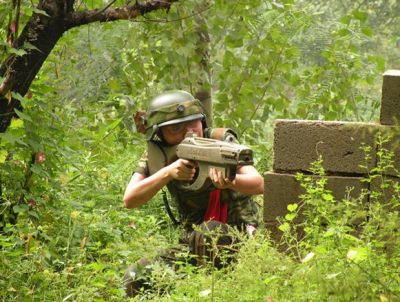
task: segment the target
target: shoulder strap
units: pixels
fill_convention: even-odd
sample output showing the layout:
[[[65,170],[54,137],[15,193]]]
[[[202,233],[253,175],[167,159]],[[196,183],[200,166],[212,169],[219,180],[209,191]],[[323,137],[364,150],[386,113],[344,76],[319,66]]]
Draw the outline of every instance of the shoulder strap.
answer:
[[[176,219],[170,207],[168,200],[167,193],[162,188],[162,192],[164,205],[166,209],[168,215],[171,220],[175,226],[179,226],[181,223],[178,221]]]
[[[152,141],[147,141],[148,149],[148,162],[149,174],[151,175],[177,159],[176,152],[176,146],[171,147],[167,147]],[[176,227],[181,224],[176,219],[173,214],[169,204],[168,199],[166,192],[162,189],[163,200],[166,211],[171,220]]]
[[[155,173],[164,167],[171,163],[177,159],[176,152],[176,146],[169,146],[171,147],[163,146],[157,142],[151,141],[147,141],[148,160],[148,164],[150,176]]]

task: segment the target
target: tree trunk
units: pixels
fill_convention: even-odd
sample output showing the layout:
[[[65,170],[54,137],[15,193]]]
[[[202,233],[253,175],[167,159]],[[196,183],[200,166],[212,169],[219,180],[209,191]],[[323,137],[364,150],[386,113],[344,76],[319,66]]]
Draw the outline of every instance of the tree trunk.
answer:
[[[195,18],[196,24],[197,26],[196,31],[200,38],[196,46],[196,53],[200,55],[202,59],[200,63],[196,72],[199,76],[199,79],[196,84],[198,88],[196,92],[195,97],[201,101],[206,115],[206,122],[208,127],[213,127],[213,117],[212,94],[212,73],[210,61],[210,38],[204,18],[203,14],[198,14]],[[209,5],[208,0],[204,0],[199,7],[197,11],[203,11]]]

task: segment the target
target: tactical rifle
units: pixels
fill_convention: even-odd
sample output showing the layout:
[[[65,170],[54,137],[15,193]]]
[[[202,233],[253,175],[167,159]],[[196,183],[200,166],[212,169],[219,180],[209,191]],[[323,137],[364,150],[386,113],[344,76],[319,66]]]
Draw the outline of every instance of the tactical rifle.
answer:
[[[198,172],[193,181],[188,182],[186,181],[178,181],[177,184],[178,188],[194,191],[201,191],[206,189],[211,185],[210,170],[213,168],[222,173],[223,177],[233,181],[236,176],[236,169],[241,166],[253,164],[253,151],[248,147],[238,144],[234,141],[231,142],[198,137],[193,133],[189,132],[181,143],[177,146],[176,155],[180,158],[190,160],[198,163]]]

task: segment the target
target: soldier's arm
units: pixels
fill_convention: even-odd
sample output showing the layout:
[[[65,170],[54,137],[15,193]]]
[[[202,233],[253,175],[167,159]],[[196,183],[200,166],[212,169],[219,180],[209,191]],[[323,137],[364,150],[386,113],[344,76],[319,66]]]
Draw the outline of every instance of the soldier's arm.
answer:
[[[236,172],[236,177],[232,182],[228,178],[224,178],[221,173],[213,169],[210,174],[210,177],[216,187],[222,189],[227,189],[227,188],[249,195],[254,195],[263,194],[264,188],[264,182],[262,177],[255,168],[255,167],[250,165],[246,165],[238,168]]]
[[[148,177],[146,177],[138,173],[134,173],[125,191],[123,201],[126,208],[135,208],[146,203],[163,187],[170,181],[173,179],[182,180],[191,180],[195,173],[196,164],[187,160],[179,159],[168,166],[161,169],[154,174]]]

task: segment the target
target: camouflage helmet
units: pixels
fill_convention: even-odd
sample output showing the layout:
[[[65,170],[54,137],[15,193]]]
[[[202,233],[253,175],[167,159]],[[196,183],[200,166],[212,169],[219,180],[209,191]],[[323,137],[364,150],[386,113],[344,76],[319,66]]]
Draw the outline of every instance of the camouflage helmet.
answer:
[[[193,120],[205,117],[201,102],[193,97],[190,93],[180,90],[171,90],[163,93],[154,98],[149,104],[146,116],[146,132],[148,136],[148,140],[152,140],[157,132],[158,133],[160,127]]]

